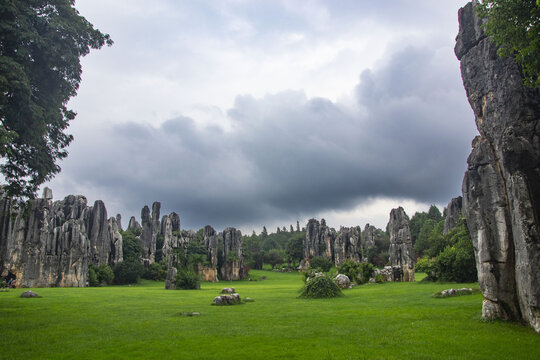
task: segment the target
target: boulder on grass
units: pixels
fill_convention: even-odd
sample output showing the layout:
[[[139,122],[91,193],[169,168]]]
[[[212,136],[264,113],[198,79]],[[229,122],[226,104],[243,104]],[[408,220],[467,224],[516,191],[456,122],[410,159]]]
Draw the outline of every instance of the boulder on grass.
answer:
[[[19,296],[22,298],[33,298],[40,297],[39,294],[36,293],[32,291],[25,291]]]
[[[241,300],[239,294],[235,293],[232,294],[216,296],[213,301],[212,305],[233,305],[240,304]]]
[[[236,292],[234,287],[233,289],[232,287],[230,288],[224,288],[221,290],[221,294],[232,294]]]
[[[334,280],[338,286],[342,289],[346,289],[350,288],[351,282],[348,276],[343,274],[338,274],[334,279]]]

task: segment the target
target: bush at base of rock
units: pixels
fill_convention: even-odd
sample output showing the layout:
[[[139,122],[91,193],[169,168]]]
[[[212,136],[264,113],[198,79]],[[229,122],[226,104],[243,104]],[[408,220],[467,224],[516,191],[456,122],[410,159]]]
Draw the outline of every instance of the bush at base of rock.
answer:
[[[333,265],[332,261],[324,257],[320,256],[316,256],[312,258],[311,258],[309,262],[310,268],[316,270],[322,271],[323,272],[327,272],[331,269]]]
[[[363,284],[368,283],[374,272],[374,268],[372,264],[367,262],[363,262],[359,264],[360,273],[359,280],[361,284]]]
[[[115,266],[114,273],[114,279],[115,283],[120,285],[137,283],[144,271],[144,268],[142,264],[135,260],[128,259],[119,263]]]
[[[179,270],[176,276],[175,284],[177,289],[182,289],[186,290],[193,289],[198,289],[200,286],[200,281],[198,275],[194,271],[188,270]]]
[[[300,298],[332,298],[336,297],[343,296],[343,294],[341,290],[332,279],[327,276],[322,274],[308,280],[304,286],[301,291]]]
[[[343,274],[347,276],[351,282],[355,282],[358,280],[358,276],[360,272],[360,265],[354,261],[349,259],[345,261],[337,267],[337,272],[338,270],[339,274]]]

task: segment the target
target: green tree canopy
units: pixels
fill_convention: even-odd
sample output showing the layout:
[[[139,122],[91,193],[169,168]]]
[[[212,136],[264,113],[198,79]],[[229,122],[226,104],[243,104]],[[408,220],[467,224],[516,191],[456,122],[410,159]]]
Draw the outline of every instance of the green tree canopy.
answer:
[[[498,53],[502,56],[513,56],[522,69],[525,84],[531,87],[540,87],[540,1],[536,0],[485,0],[477,6],[479,17],[486,19],[485,28],[486,32],[499,47]]]
[[[74,8],[75,0],[1,0],[0,6],[0,155],[3,159],[0,171],[4,177],[10,194],[17,197],[33,197],[38,187],[61,170],[56,161],[67,156],[66,148],[74,137],[64,132],[76,114],[65,106],[70,98],[76,95],[81,79],[80,57],[87,55],[91,49],[100,49],[104,44],[113,45],[109,35],[101,33]]]

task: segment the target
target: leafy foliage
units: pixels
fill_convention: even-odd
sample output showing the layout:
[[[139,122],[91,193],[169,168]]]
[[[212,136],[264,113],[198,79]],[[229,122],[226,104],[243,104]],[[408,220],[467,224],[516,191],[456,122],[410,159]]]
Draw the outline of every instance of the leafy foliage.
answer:
[[[499,56],[512,56],[521,67],[525,85],[532,87],[540,87],[540,2],[532,0],[484,0],[477,8],[477,12],[480,17],[486,19],[485,28],[486,32],[499,47],[498,52]]]
[[[163,261],[161,262],[155,262],[151,264],[150,265],[146,270],[144,275],[142,277],[146,279],[158,281],[162,281],[166,279],[167,275],[167,265]]]
[[[373,274],[374,270],[374,266],[371,263],[363,262],[359,264],[360,270],[360,283],[364,284],[367,283]]]
[[[305,233],[300,232],[295,234],[291,237],[287,243],[285,251],[286,257],[288,262],[296,265],[298,263],[303,259],[304,253],[303,243],[305,238]]]
[[[119,263],[115,266],[114,273],[114,277],[115,283],[120,284],[133,284],[138,282],[140,278],[144,273],[144,268],[140,262],[135,261],[132,259],[128,259]]]
[[[436,256],[432,257],[426,256],[418,260],[415,267],[415,271],[427,273],[426,280],[433,280],[463,282],[472,282],[477,280],[477,273],[473,245],[465,223],[464,219],[460,219],[456,227],[444,236],[440,235],[443,240],[444,247]]]
[[[179,269],[175,281],[177,289],[182,289],[186,290],[191,289],[196,289],[199,287],[200,281],[199,277],[196,272],[190,269]]]
[[[341,289],[337,286],[335,282],[326,275],[320,275],[308,280],[304,286],[301,291],[300,298],[332,298],[336,297],[343,296]]]
[[[311,268],[317,270],[319,270],[323,272],[328,272],[333,265],[332,261],[324,257],[320,256],[316,256],[312,258],[311,258],[309,262]]]
[[[33,197],[38,187],[61,170],[56,161],[67,156],[66,148],[74,137],[63,132],[77,115],[66,107],[70,98],[76,95],[81,79],[80,57],[87,55],[91,49],[100,49],[105,43],[113,45],[109,35],[103,34],[76,11],[73,0],[29,0],[23,1],[5,0],[0,3],[0,104],[0,154],[3,159],[0,171],[8,184],[8,194],[17,197]]]
[[[352,282],[353,282],[357,281],[359,273],[360,273],[361,269],[360,270],[360,265],[352,260],[347,260],[340,265],[339,265],[337,269],[338,273],[343,274],[348,276],[351,281]]]
[[[265,256],[264,258],[266,263],[270,264],[273,270],[277,264],[281,264],[285,261],[283,259],[282,252],[280,251],[275,249],[271,249]]]

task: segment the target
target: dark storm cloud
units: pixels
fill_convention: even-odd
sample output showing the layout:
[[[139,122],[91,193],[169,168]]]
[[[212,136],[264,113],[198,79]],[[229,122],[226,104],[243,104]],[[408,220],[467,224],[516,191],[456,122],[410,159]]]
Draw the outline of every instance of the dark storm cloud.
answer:
[[[357,107],[351,107],[322,98],[309,98],[301,91],[286,91],[259,98],[239,95],[227,115],[232,122],[232,130],[200,126],[190,117],[178,117],[167,121],[157,128],[130,122],[114,126],[113,136],[101,136],[101,144],[79,169],[68,175],[123,201],[127,209],[138,209],[123,216],[139,215],[141,206],[161,200],[163,213],[178,211],[185,227],[197,228],[210,223],[219,230],[227,226],[260,223],[278,218],[296,219],[299,215],[309,216],[330,209],[347,209],[370,197],[379,196],[407,198],[419,201],[445,203],[458,192],[474,130],[472,117],[462,88],[456,63],[441,63],[438,51],[422,48],[408,48],[389,56],[388,61],[377,68],[363,71],[354,93]]]

